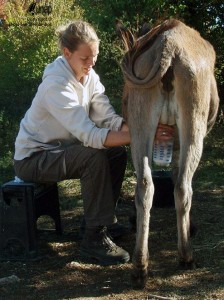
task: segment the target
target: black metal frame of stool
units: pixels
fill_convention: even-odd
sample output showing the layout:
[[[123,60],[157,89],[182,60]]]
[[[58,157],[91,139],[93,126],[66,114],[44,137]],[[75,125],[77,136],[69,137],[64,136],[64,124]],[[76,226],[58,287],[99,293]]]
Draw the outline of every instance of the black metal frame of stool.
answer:
[[[54,220],[56,232],[58,234],[62,234],[60,211],[57,183],[32,183],[11,181],[2,185],[2,199],[0,202],[0,260],[15,260],[38,259],[37,234],[37,219],[43,215],[48,215]]]

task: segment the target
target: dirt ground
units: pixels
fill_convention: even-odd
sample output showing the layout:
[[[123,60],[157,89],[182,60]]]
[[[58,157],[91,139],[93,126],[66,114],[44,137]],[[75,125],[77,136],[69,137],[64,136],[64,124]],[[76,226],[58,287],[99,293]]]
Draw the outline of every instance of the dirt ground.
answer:
[[[38,222],[38,237],[39,255],[36,261],[0,261],[0,278],[15,275],[20,280],[15,283],[0,285],[0,299],[16,300],[23,299],[81,299],[96,299],[103,300],[110,299],[117,300],[180,299],[193,300],[224,299],[224,201],[223,197],[224,185],[219,188],[211,191],[206,190],[196,192],[193,199],[192,215],[198,230],[196,235],[192,240],[195,257],[199,266],[196,270],[185,271],[178,269],[176,220],[174,207],[163,208],[153,207],[151,216],[149,245],[150,259],[149,278],[144,290],[133,290],[130,282],[131,262],[121,265],[104,267],[97,265],[94,261],[83,259],[80,255],[79,248],[80,244],[79,231],[80,220],[82,215],[82,206],[79,200],[77,207],[61,209],[61,214],[64,232],[62,236],[57,236],[53,230],[42,230],[53,226],[52,222],[45,218],[40,218]],[[117,211],[118,218],[127,228],[127,234],[116,242],[132,254],[135,242],[135,232],[130,229],[129,217],[133,210],[133,200],[123,195]]]

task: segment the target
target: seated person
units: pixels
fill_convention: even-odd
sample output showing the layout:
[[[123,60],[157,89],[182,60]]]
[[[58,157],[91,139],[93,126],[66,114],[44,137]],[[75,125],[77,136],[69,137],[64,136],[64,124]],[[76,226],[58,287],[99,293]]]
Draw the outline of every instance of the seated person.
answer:
[[[56,182],[68,179],[80,179],[84,208],[85,230],[81,246],[81,254],[97,259],[100,263],[105,265],[129,262],[129,253],[114,243],[107,235],[107,227],[114,226],[119,227],[115,214],[115,210],[125,171],[127,158],[126,149],[122,146],[130,144],[130,137],[128,127],[121,116],[117,115],[104,92],[104,88],[98,76],[93,69],[99,53],[99,40],[95,31],[90,24],[82,21],[76,21],[60,27],[57,31],[59,44],[62,55],[57,58],[45,68],[42,82],[39,87],[30,107],[26,113],[20,124],[20,129],[15,142],[14,168],[16,176],[25,181],[40,182]]]

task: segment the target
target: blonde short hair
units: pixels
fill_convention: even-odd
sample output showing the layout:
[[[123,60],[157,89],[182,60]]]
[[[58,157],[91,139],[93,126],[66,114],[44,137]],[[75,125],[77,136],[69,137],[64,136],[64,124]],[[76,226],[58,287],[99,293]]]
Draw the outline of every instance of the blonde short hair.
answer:
[[[61,51],[63,51],[63,48],[68,48],[70,52],[73,52],[77,49],[80,44],[84,43],[88,43],[95,42],[99,44],[100,41],[93,27],[88,23],[84,21],[72,21],[65,25],[61,25],[61,26],[57,28],[56,33],[58,37],[58,44]]]

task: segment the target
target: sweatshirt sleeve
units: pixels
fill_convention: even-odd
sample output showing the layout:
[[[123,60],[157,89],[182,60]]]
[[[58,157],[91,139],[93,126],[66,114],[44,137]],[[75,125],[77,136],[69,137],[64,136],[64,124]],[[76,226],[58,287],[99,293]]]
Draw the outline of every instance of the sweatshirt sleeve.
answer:
[[[71,87],[58,84],[53,87],[48,88],[45,94],[44,99],[45,104],[46,102],[46,107],[49,113],[68,131],[85,146],[100,149],[106,148],[103,145],[106,139],[109,129],[105,128],[98,128],[94,122],[89,117],[85,109],[79,103],[77,95]]]
[[[95,85],[93,95],[91,100],[90,115],[91,120],[93,120],[96,125],[101,128],[108,128],[111,130],[115,131],[119,131],[121,127],[123,120],[123,118],[117,114],[116,113],[107,96],[104,94],[105,90],[104,86],[102,84],[99,79],[99,76],[95,74]]]

